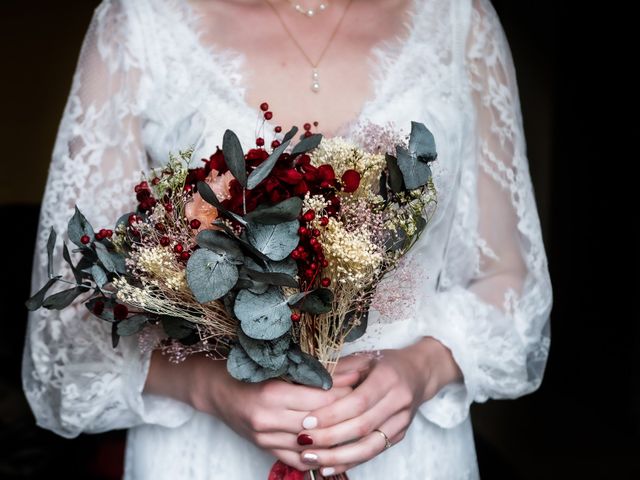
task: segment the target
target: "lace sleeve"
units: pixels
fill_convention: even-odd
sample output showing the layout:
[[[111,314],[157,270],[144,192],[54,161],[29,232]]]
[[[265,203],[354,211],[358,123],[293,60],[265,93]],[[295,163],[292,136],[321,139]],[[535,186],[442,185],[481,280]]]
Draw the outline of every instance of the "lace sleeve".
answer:
[[[453,427],[465,419],[472,400],[481,402],[491,398],[513,398],[534,391],[541,383],[549,348],[549,315],[552,303],[552,292],[537,210],[529,173],[516,78],[509,46],[496,12],[488,0],[474,0],[465,55],[465,81],[474,103],[475,125],[472,153],[463,159],[457,203],[444,265],[436,294],[420,299],[421,333],[434,337],[449,347],[464,376],[463,383],[446,386],[434,399],[423,404],[419,409],[428,419],[444,427]]]
[[[70,94],[57,135],[42,205],[32,279],[34,292],[47,281],[46,239],[51,226],[62,235],[76,203],[95,228],[112,228],[118,216],[134,207],[132,189],[142,170],[148,169],[145,151],[141,142],[141,118],[147,101],[148,83],[140,34],[136,31],[134,15],[127,1],[105,0],[95,11],[82,47]],[[146,423],[176,426],[186,421],[192,413],[191,407],[171,399],[141,395],[148,369],[150,354],[141,354],[134,337],[122,338],[117,350],[111,347],[110,325],[89,315],[81,301],[60,312],[41,309],[30,314],[22,367],[23,387],[39,426],[71,438],[82,432],[98,432]],[[69,268],[60,259],[55,266],[56,271],[71,279]],[[59,244],[56,259],[62,258]]]

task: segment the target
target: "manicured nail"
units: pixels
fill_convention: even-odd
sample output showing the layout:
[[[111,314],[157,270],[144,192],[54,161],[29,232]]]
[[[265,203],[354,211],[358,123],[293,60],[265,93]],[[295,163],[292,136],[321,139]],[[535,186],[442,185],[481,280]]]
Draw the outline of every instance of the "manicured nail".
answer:
[[[311,464],[317,464],[319,458],[317,454],[308,452],[302,455],[302,460],[304,463]]]
[[[300,445],[309,445],[313,444],[313,440],[311,436],[307,434],[299,434],[297,438],[297,443]]]
[[[307,416],[309,417],[305,417],[302,424],[304,429],[314,429],[318,424],[317,418],[313,416]]]
[[[327,476],[332,475],[335,473],[335,468],[331,467],[325,467],[321,469],[321,473],[323,476]]]

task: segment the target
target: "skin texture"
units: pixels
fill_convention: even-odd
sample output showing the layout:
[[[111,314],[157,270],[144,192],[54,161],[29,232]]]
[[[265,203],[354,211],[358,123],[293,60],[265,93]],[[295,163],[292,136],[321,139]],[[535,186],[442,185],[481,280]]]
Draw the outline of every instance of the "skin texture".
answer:
[[[461,374],[449,350],[436,340],[426,336],[407,348],[381,351],[381,356],[353,355],[342,359],[334,375],[334,387],[327,391],[271,380],[258,385],[239,382],[228,375],[224,362],[194,356],[175,366],[155,352],[152,358],[144,392],[173,397],[221,419],[238,433],[286,463],[301,470],[331,466],[336,474],[372,458],[384,451],[384,438],[373,429],[380,428],[394,444],[401,441],[419,406],[432,397],[446,384],[461,380]],[[266,100],[274,114],[271,123],[288,127],[318,120],[318,132],[330,136],[355,118],[372,93],[371,68],[367,61],[372,47],[383,40],[406,36],[407,12],[412,3],[408,0],[354,0],[338,32],[320,64],[321,93],[311,92],[311,67],[287,35],[265,0],[188,0],[194,10],[203,15],[199,25],[203,44],[242,53],[246,59],[243,68],[244,101],[259,114],[259,104]],[[294,11],[286,1],[271,0],[311,59],[317,59],[348,0],[333,0],[327,10],[310,19]],[[318,425],[312,427],[303,420],[315,416]],[[298,434],[306,435],[306,445],[298,445]],[[312,454],[316,461],[306,460],[304,454]]]

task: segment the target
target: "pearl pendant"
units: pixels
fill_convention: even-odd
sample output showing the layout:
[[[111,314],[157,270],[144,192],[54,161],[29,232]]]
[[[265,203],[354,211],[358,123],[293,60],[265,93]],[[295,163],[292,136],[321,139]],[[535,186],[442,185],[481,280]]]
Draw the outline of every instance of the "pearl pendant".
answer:
[[[311,87],[312,91],[316,93],[319,92],[320,87],[319,78],[319,73],[317,69],[313,69],[312,74],[312,82]]]

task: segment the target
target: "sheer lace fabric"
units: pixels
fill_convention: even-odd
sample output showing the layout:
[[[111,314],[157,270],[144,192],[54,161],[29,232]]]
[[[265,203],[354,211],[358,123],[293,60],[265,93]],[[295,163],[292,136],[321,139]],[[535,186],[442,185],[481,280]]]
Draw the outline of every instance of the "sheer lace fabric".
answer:
[[[468,411],[472,401],[521,396],[539,387],[549,347],[548,319],[553,297],[529,171],[515,74],[509,47],[497,15],[488,0],[415,0],[410,36],[401,44],[388,44],[373,50],[375,94],[343,135],[354,135],[360,122],[393,123],[407,133],[411,119],[424,122],[435,134],[439,155],[433,171],[440,202],[426,232],[405,260],[403,269],[388,275],[378,293],[381,302],[393,292],[404,292],[394,314],[371,311],[369,332],[346,349],[344,354],[365,349],[401,348],[428,334],[449,346],[464,375],[464,381],[444,388],[436,397],[422,405],[404,441],[351,471],[351,478],[478,478]],[[214,151],[227,127],[237,132],[244,146],[253,143],[256,112],[244,102],[240,55],[203,45],[196,29],[197,19],[185,0],[105,0],[97,9],[87,33],[55,144],[41,215],[33,276],[34,289],[46,281],[46,239],[50,226],[63,233],[76,203],[97,228],[112,226],[119,214],[132,208],[130,191],[144,169],[164,163],[168,153],[195,143],[197,160]],[[228,429],[224,423],[175,400],[141,394],[150,358],[139,350],[134,338],[124,339],[116,350],[111,347],[109,326],[91,317],[81,305],[61,312],[38,311],[30,315],[23,365],[23,386],[39,425],[68,437],[119,428],[130,428],[127,452],[126,478],[265,478],[273,459]],[[65,274],[62,262],[55,269]]]

